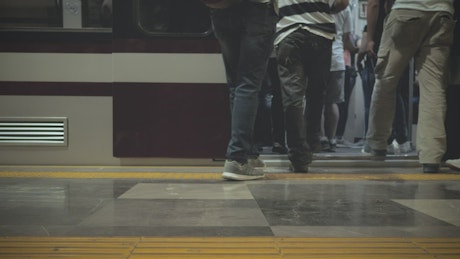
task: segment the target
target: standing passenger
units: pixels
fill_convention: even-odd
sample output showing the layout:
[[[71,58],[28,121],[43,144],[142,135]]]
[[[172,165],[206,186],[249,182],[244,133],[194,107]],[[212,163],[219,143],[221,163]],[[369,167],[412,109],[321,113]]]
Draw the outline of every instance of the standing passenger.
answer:
[[[295,172],[308,172],[308,165],[312,159],[312,152],[311,145],[319,145],[320,125],[327,79],[329,74],[331,57],[332,42],[335,36],[335,25],[331,13],[345,9],[348,4],[348,0],[277,0],[280,20],[277,25],[277,36],[275,42],[279,74],[281,83],[285,116],[288,150],[288,156],[291,162],[291,170]],[[307,97],[306,120],[304,116],[304,97]],[[310,138],[307,140],[307,133]]]
[[[373,89],[375,82],[375,66],[377,58],[376,54],[380,46],[384,26],[384,22],[392,7],[394,0],[367,0],[367,20],[366,33],[363,33],[363,39],[365,43],[358,56],[358,62],[360,63],[366,53],[365,62],[365,67],[361,72],[364,95],[365,113],[365,134],[367,133],[369,116],[370,105]],[[396,93],[396,105],[393,123],[392,132],[387,141],[387,153],[395,153],[393,142],[395,139],[398,143],[400,153],[407,153],[411,151],[411,144],[409,140],[408,113],[408,104],[404,101],[403,94],[403,90],[408,87],[409,75],[409,67],[401,74],[405,75],[399,81]],[[370,152],[366,144],[362,151],[366,153]]]
[[[348,45],[352,45],[351,40],[350,33],[352,29],[352,17],[350,8],[348,6],[346,9],[336,14],[333,14],[337,35],[332,46],[332,53],[330,74],[327,83],[324,108],[324,121],[323,125],[324,129],[324,133],[321,137],[321,147],[323,151],[330,151],[335,152],[337,143],[336,140],[336,134],[340,116],[339,108],[339,104],[345,102],[344,84],[345,86],[345,69],[344,46],[346,41]]]
[[[254,127],[258,104],[258,94],[266,72],[268,60],[273,47],[273,39],[277,17],[269,0],[224,1],[203,1],[215,4],[216,2],[229,3],[227,8],[212,8],[211,16],[214,33],[220,44],[226,71],[227,83],[229,88],[231,116],[231,134],[226,154],[226,158],[222,178],[232,180],[252,180],[264,177],[263,172],[254,167],[263,166],[263,162],[258,158],[259,152],[253,142]]]
[[[402,73],[412,57],[415,57],[415,68],[418,74],[420,89],[420,98],[417,134],[417,148],[420,162],[423,166],[423,173],[438,173],[439,165],[446,150],[446,136],[444,123],[446,108],[445,90],[447,85],[446,79],[450,49],[453,39],[454,22],[453,17],[454,10],[453,5],[454,0],[428,0],[424,1],[404,0],[396,0],[385,24],[380,47],[377,55],[378,59],[375,69],[376,79],[371,103],[368,133],[367,137],[371,152],[377,159],[384,159],[386,154],[387,140],[391,133],[392,124],[395,108],[395,99],[398,82]]]

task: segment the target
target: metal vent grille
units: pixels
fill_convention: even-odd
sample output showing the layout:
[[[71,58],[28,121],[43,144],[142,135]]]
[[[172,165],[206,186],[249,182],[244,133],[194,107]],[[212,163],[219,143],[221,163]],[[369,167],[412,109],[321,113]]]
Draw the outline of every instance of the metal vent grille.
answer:
[[[0,145],[18,145],[27,146],[31,145],[36,146],[67,146],[67,118],[45,117],[23,118],[10,118],[0,117]]]

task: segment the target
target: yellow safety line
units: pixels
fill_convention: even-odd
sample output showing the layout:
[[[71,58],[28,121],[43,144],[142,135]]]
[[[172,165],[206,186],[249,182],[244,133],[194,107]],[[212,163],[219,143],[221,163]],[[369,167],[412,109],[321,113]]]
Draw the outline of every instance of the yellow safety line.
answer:
[[[148,258],[245,258],[255,259],[262,258],[375,258],[460,258],[460,238],[312,238],[290,237],[2,237],[0,241],[0,258],[57,258],[61,257],[82,258],[127,258],[131,259]]]
[[[66,172],[50,172],[18,171],[16,172],[0,172],[0,178],[59,178],[82,179],[86,178],[93,179],[150,179],[205,180],[221,180],[221,172],[126,172],[76,172],[72,171]],[[332,173],[310,173],[304,174],[282,173],[267,173],[265,179],[268,180],[386,180],[393,181],[397,180],[406,181],[421,181],[442,180],[446,181],[451,180],[455,181],[460,179],[460,174],[433,174],[411,173],[386,173],[358,174],[346,173],[342,174]]]

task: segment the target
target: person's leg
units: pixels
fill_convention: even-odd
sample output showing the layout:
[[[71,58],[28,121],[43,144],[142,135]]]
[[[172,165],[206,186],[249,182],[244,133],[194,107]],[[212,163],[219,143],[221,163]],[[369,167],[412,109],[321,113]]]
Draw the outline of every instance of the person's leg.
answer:
[[[213,16],[213,22],[215,33],[221,44],[225,64],[230,88],[231,104],[231,136],[227,150],[227,158],[241,163],[245,163],[250,155],[257,156],[257,151],[254,146],[253,139],[253,132],[258,103],[258,95],[265,72],[269,56],[271,52],[275,25],[277,19],[269,5],[248,2],[244,2],[235,6],[227,9],[216,11]],[[220,23],[221,20],[227,21],[227,23]],[[238,24],[228,24],[235,21]],[[236,28],[234,31],[230,28]]]
[[[396,96],[396,100],[395,115],[393,123],[394,138],[399,143],[397,144],[402,144],[408,141],[408,136],[407,117],[407,113],[402,95],[401,96],[399,89],[403,86],[399,85],[398,88]]]
[[[419,115],[417,133],[417,149],[419,153],[419,159],[422,164],[439,164],[446,150],[446,136],[445,125],[446,103],[445,90],[447,86],[447,74],[450,46],[453,41],[453,30],[454,22],[452,17],[446,13],[426,13],[429,29],[422,47],[419,52],[416,58],[416,67],[418,74],[420,89],[420,96]]]
[[[306,59],[307,61],[306,68],[308,80],[308,84],[306,94],[305,114],[307,127],[307,141],[310,148],[315,150],[315,146],[319,145],[321,134],[321,122],[328,80],[330,73],[331,47],[332,41],[311,34],[309,34],[311,45],[308,51]]]
[[[366,58],[365,65],[363,69],[360,73],[362,81],[362,85],[364,98],[364,134],[366,135],[368,130],[369,120],[369,113],[371,104],[371,100],[375,82],[375,60],[371,58]]]
[[[326,99],[324,111],[324,126],[325,134],[329,142],[330,151],[334,151],[336,146],[335,138],[340,115],[339,110],[338,103],[344,103],[344,89],[345,75],[345,71],[332,71],[330,74],[329,82],[327,90]]]
[[[446,133],[448,141],[447,144],[447,150],[444,159],[455,159],[460,158],[460,101],[460,83],[455,85],[450,85],[447,90],[447,101],[446,124]]]
[[[305,170],[298,171],[306,171],[307,165],[311,162],[307,157],[308,148],[306,138],[306,126],[303,114],[303,104],[306,88],[306,81],[303,56],[303,49],[305,44],[305,36],[300,30],[292,33],[277,45],[276,51],[277,57],[278,69],[281,85],[281,89],[283,104],[283,108],[285,116],[288,151],[288,156],[293,166],[302,169],[302,166]]]
[[[276,58],[270,58],[268,68],[268,73],[270,78],[272,94],[271,111],[272,125],[273,145],[272,152],[283,153],[281,154],[287,153],[285,135],[285,125],[283,107],[281,95],[281,89],[280,82],[277,69],[277,63]]]
[[[417,50],[420,43],[420,37],[416,37],[408,38],[407,36],[415,33],[413,26],[420,26],[418,19],[406,22],[398,21],[398,16],[403,15],[416,15],[410,11],[397,9],[391,12],[387,20],[382,37],[382,42],[378,54],[377,64],[375,70],[376,79],[372,96],[369,120],[369,128],[367,134],[367,140],[374,153],[380,156],[386,154],[387,142],[390,135],[395,112],[396,92],[397,85],[402,73]]]
[[[336,134],[338,138],[340,138],[344,136],[347,121],[348,119],[348,111],[350,100],[351,94],[353,90],[355,84],[356,76],[357,76],[355,68],[347,66],[346,69],[345,73],[344,96],[345,99],[344,102],[338,104],[339,112],[339,120]]]

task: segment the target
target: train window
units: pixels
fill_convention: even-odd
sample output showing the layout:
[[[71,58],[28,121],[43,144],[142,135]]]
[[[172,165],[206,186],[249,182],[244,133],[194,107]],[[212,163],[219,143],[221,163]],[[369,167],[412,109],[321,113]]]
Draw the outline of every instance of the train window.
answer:
[[[175,36],[205,36],[211,33],[211,23],[209,13],[209,9],[199,0],[138,0],[134,2],[136,15],[137,25],[140,30],[147,35],[154,36],[164,35]]]
[[[18,29],[27,30],[61,29],[84,29],[95,28],[97,29],[110,28],[112,23],[111,10],[105,6],[110,5],[111,8],[111,1],[107,0],[0,0],[0,29],[14,30]]]
[[[0,21],[1,27],[58,27],[62,26],[61,9],[58,2],[54,0],[2,0],[0,3]]]

